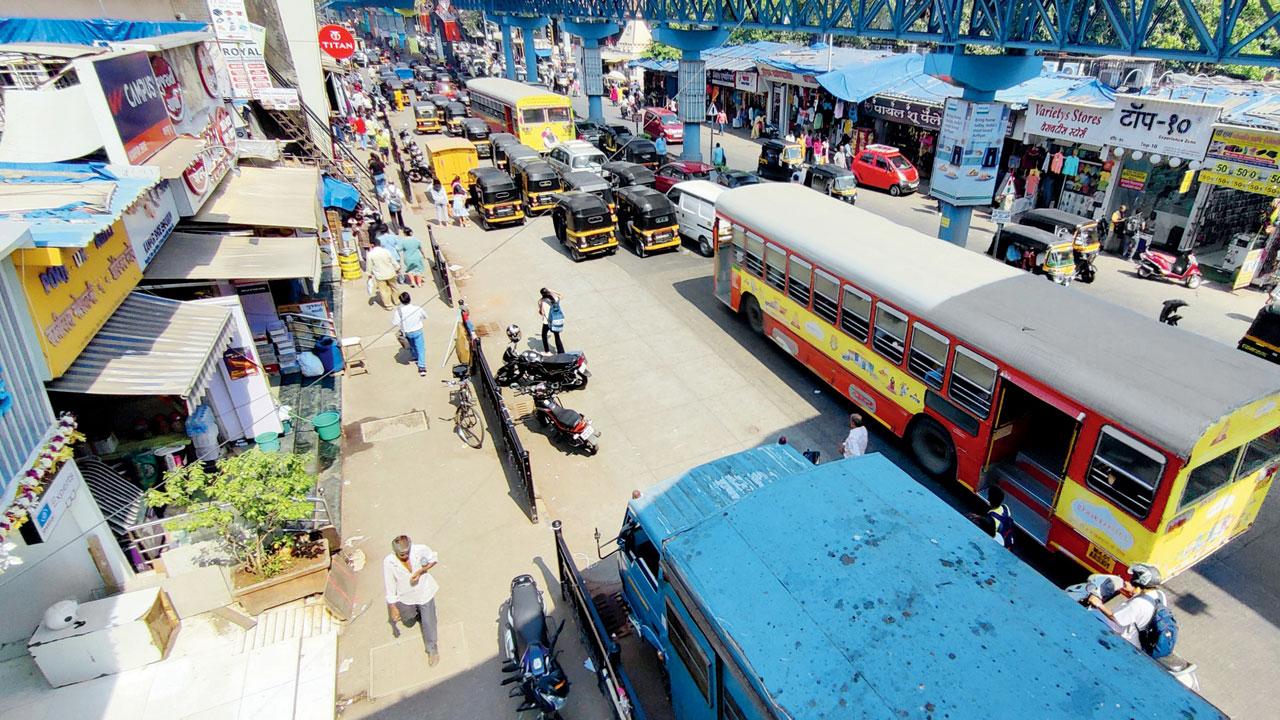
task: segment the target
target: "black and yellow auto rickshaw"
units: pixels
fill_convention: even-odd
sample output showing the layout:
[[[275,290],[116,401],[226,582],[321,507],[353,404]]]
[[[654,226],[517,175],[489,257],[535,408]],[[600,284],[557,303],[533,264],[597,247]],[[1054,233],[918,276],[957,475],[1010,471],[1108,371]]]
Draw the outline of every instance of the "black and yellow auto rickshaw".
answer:
[[[646,167],[655,173],[662,159],[657,151],[656,147],[652,141],[640,137],[632,140],[623,147],[618,159]]]
[[[408,94],[403,81],[397,77],[389,77],[385,84],[387,100],[394,110],[398,111],[403,109],[408,101]]]
[[[427,96],[427,99],[433,103],[442,111],[450,102],[454,102],[446,95],[434,93]]]
[[[506,171],[514,177],[516,174],[516,163],[521,162],[543,159],[541,154],[532,148],[521,143],[506,145],[504,149],[504,157],[506,161]]]
[[[483,167],[472,169],[469,174],[471,181],[470,193],[472,202],[477,210],[480,226],[487,230],[496,225],[511,223],[524,224],[525,220],[519,189],[512,177],[505,172],[496,168]]]
[[[492,144],[490,138],[489,126],[480,118],[464,118],[461,123],[462,129],[462,135],[476,146],[479,159],[492,158]]]
[[[641,186],[653,188],[657,182],[651,169],[635,163],[624,161],[613,161],[602,165],[601,175],[615,188]]]
[[[1250,326],[1238,344],[1238,349],[1255,355],[1271,362],[1280,364],[1280,305],[1268,303],[1259,310]]]
[[[451,101],[445,105],[444,112],[444,117],[446,124],[446,132],[451,135],[460,137],[463,133],[463,122],[467,116],[467,110],[462,102]]]
[[[569,172],[562,175],[562,184],[565,191],[580,191],[593,194],[601,198],[613,213],[616,209],[612,186],[598,174],[589,171],[579,170]]]
[[[1068,286],[1075,274],[1075,263],[1070,239],[1057,236],[1040,229],[1016,223],[1004,224],[994,241],[996,257],[1008,264],[1033,273],[1044,275],[1055,283]]]
[[[520,145],[518,138],[509,133],[491,133],[490,138],[492,149],[492,157],[493,165],[499,169],[508,170],[508,163],[506,153],[507,149]]]
[[[531,215],[549,210],[556,204],[556,195],[561,189],[560,177],[553,167],[539,157],[531,157],[511,158],[512,175],[521,191],[526,214]]]
[[[619,232],[622,239],[628,241],[637,256],[642,257],[659,250],[678,248],[681,242],[675,210],[667,196],[650,187],[635,186],[622,188],[615,191]]]
[[[441,122],[436,108],[434,104],[429,102],[417,102],[413,106],[415,121],[415,130],[417,134],[438,133],[441,129]]]
[[[803,162],[804,154],[803,150],[799,143],[776,139],[769,139],[762,144],[758,164],[757,174],[766,179],[778,181],[789,181],[794,171],[800,168]]]
[[[834,164],[820,164],[809,167],[802,184],[817,191],[850,204],[855,204],[857,197],[857,181],[855,175],[848,169]]]
[[[615,253],[618,244],[616,219],[606,203],[598,196],[589,192],[573,191],[558,194],[556,204],[552,212],[553,225],[557,239],[566,247],[574,261],[581,261],[589,255]]]
[[[1076,278],[1085,283],[1092,283],[1096,276],[1095,262],[1100,250],[1097,221],[1057,209],[1046,208],[1027,211],[1019,217],[1019,224],[1037,228],[1072,240]]]

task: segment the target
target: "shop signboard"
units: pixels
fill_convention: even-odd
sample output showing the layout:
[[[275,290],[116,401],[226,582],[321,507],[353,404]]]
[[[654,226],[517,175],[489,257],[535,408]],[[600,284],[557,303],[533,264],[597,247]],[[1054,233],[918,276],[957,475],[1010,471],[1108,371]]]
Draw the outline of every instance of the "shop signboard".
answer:
[[[356,49],[356,42],[351,32],[342,26],[330,24],[320,28],[318,34],[319,45],[322,51],[334,58],[340,60],[351,57]]]
[[[225,106],[219,104],[207,117],[207,124],[199,136],[204,142],[204,149],[195,156],[182,173],[181,181],[171,185],[179,213],[184,217],[195,215],[228,172],[234,163],[238,147],[232,116]]]
[[[1280,133],[1247,128],[1218,125],[1214,130],[1200,177],[1202,182],[1274,197],[1280,194]]]
[[[886,97],[877,95],[863,102],[863,111],[872,117],[896,123],[905,123],[929,130],[938,130],[942,122],[942,109],[936,106],[904,99]]]
[[[297,90],[292,88],[263,88],[254,90],[254,97],[265,109],[281,111],[295,111],[301,109],[301,101]]]
[[[750,94],[756,94],[759,92],[758,75],[755,71],[736,71],[734,74],[734,88]]]
[[[759,77],[777,83],[788,84],[817,89],[819,85],[814,75],[798,73],[783,70],[765,65],[758,65],[757,68]]]
[[[1025,134],[1097,147],[1107,144],[1106,134],[1111,121],[1113,108],[1035,99],[1029,99],[1025,122]]]
[[[39,260],[46,256],[44,251],[33,251],[29,258],[23,257],[26,250],[18,250],[20,262],[16,262],[24,295],[27,301],[42,351],[53,379],[61,377],[96,333],[141,279],[142,273],[122,220],[117,220],[111,227],[100,233],[83,249],[62,251],[64,264],[51,266]]]
[[[712,84],[729,87],[735,87],[735,71],[718,69],[708,71],[708,76],[709,80]]]
[[[69,460],[63,464],[52,480],[46,485],[43,493],[34,507],[29,512],[30,521],[29,525],[30,531],[34,533],[38,542],[48,542],[63,518],[67,515],[83,481],[80,471],[74,460]]]
[[[1119,185],[1121,188],[1140,191],[1145,187],[1148,177],[1148,173],[1142,170],[1127,168],[1120,171]]]
[[[96,75],[128,163],[137,164],[146,160],[177,136],[167,110],[162,90],[153,73],[151,64],[145,52],[136,52],[92,61],[93,69]]]
[[[1105,137],[1105,143],[1123,148],[1187,160],[1204,160],[1213,129],[1221,111],[1220,107],[1195,103],[1130,95],[1118,95]]]
[[[994,192],[1003,142],[1008,123],[1008,107],[1001,103],[967,101],[951,97],[946,103],[933,166],[931,194],[951,204],[960,206],[983,205],[990,203]]]
[[[207,6],[209,10],[215,35],[220,41],[250,41],[252,37],[252,32],[245,8],[244,0],[207,0]]]
[[[149,265],[177,224],[179,217],[170,182],[162,181],[136,200],[123,214],[123,222],[138,263],[143,270]]]
[[[219,47],[226,75],[224,95],[237,99],[252,99],[254,90],[273,87],[264,54],[265,40],[265,27],[254,25],[252,39],[245,42],[220,42]]]
[[[164,101],[166,111],[178,134],[197,135],[202,131],[207,121],[207,115],[214,106],[222,102],[217,86],[216,70],[213,66],[211,53],[204,43],[195,44],[167,49],[150,55],[150,62]]]

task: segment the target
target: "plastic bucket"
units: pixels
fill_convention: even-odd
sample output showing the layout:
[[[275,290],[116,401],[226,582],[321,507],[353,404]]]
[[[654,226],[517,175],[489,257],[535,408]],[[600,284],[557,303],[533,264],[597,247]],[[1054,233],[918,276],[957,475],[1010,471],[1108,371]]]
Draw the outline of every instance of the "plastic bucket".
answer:
[[[312,418],[312,423],[320,439],[324,441],[333,441],[338,439],[341,433],[339,413],[330,411],[318,414]]]
[[[274,453],[279,451],[281,446],[279,435],[275,432],[269,432],[260,434],[255,437],[255,442],[259,450],[265,453]]]

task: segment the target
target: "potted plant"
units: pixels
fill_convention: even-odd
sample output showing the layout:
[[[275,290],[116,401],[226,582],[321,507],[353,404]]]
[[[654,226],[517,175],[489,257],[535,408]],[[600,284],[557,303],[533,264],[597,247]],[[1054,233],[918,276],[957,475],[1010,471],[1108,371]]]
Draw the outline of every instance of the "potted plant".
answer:
[[[233,595],[251,615],[261,611],[324,590],[330,559],[326,540],[312,541],[284,531],[289,524],[312,517],[314,503],[306,497],[315,484],[315,477],[306,471],[303,457],[292,454],[264,453],[255,448],[244,453],[219,460],[214,471],[207,471],[203,463],[195,463],[167,472],[161,485],[146,492],[149,506],[177,506],[185,509],[187,514],[172,526],[181,530],[209,530],[218,536],[238,563],[232,574]]]

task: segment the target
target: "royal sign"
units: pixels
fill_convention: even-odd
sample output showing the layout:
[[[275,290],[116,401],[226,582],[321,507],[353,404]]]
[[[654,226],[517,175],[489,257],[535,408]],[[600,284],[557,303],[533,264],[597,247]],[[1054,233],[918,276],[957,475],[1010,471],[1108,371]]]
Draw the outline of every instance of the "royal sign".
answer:
[[[351,57],[356,52],[356,43],[352,33],[342,26],[329,24],[320,28],[318,36],[320,48],[327,54],[336,59],[345,59]]]

